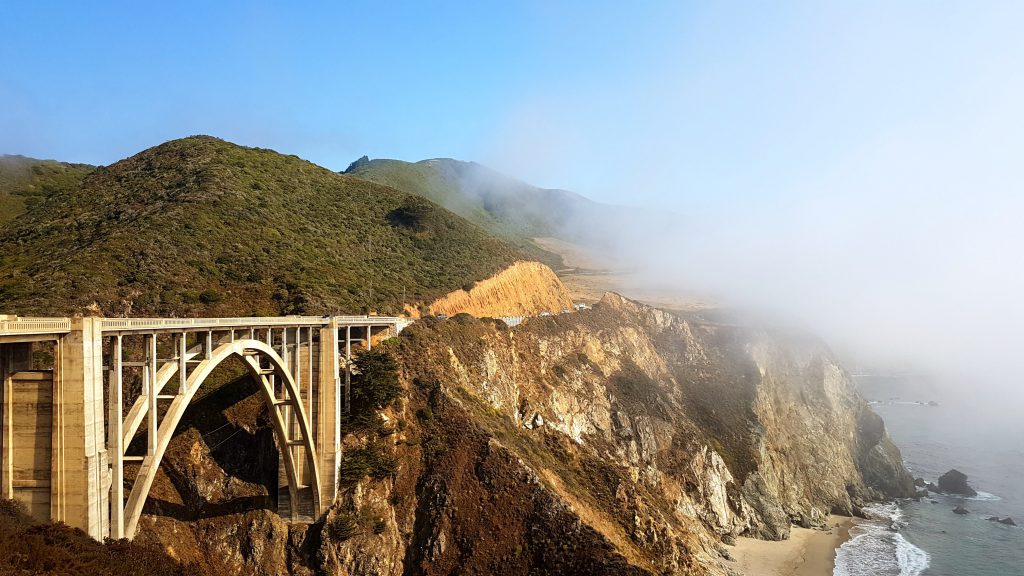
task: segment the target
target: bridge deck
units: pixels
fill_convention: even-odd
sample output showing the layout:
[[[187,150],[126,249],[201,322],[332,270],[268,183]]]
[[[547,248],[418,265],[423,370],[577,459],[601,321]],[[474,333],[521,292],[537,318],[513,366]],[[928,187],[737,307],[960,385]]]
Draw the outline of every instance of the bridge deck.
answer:
[[[148,332],[164,330],[183,331],[219,330],[279,327],[295,327],[328,326],[333,322],[340,326],[392,326],[407,323],[407,319],[397,317],[364,315],[366,316],[292,316],[270,317],[202,318],[102,318],[101,329],[105,332]],[[0,314],[0,338],[23,336],[29,338],[39,336],[68,334],[72,329],[72,318],[65,317],[59,318],[20,317]]]

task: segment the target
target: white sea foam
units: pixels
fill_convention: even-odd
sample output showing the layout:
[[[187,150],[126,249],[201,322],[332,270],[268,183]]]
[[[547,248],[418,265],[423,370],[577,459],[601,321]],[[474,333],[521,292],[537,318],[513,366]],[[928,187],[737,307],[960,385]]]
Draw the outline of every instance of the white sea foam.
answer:
[[[995,501],[1002,500],[1002,498],[994,494],[986,492],[981,491],[977,491],[977,496],[968,497],[964,498],[968,500],[979,501]]]
[[[869,520],[859,524],[851,530],[852,538],[841,546],[836,555],[834,576],[918,576],[929,566],[929,558],[926,552],[915,546],[895,531],[906,525],[902,512],[895,503],[873,505],[863,508]]]
[[[896,556],[900,571],[900,576],[916,576],[922,573],[929,565],[929,556],[925,551],[915,546],[908,541],[900,534],[895,534],[896,548]]]

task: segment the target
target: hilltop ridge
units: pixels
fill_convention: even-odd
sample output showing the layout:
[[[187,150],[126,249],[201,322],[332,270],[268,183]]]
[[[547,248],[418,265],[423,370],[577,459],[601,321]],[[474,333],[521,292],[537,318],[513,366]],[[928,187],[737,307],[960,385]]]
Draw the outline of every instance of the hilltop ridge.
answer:
[[[441,158],[410,162],[388,159],[369,159],[364,157],[352,163],[344,173],[366,180],[386,185],[426,198],[475,223],[496,236],[512,241],[534,252],[535,257],[548,263],[557,262],[558,258],[532,240],[541,237],[554,237],[595,247],[608,246],[610,227],[630,227],[653,215],[641,209],[598,203],[572,191],[536,187],[475,162]]]
[[[43,160],[17,155],[0,155],[0,226],[20,216],[37,202],[58,191],[74,188],[79,185],[84,177],[96,167],[90,165],[60,162],[53,160]]]
[[[111,315],[244,315],[373,311],[399,313],[404,302],[426,302],[473,281],[480,280],[527,256],[519,249],[425,199],[386,186],[330,171],[304,160],[265,149],[244,147],[209,136],[193,136],[161,144],[60,186],[38,200],[33,209],[0,230],[0,308],[9,313],[45,315],[91,313]]]

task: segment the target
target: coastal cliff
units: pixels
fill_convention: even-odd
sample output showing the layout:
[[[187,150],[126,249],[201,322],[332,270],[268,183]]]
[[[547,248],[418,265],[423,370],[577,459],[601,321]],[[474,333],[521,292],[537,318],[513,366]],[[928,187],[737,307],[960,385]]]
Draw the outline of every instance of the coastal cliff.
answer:
[[[259,506],[245,512],[223,504],[219,517],[172,515],[155,503],[143,523],[143,531],[184,561],[196,562],[201,548],[192,542],[221,542],[229,550],[220,560],[239,573],[315,573],[371,575],[483,573],[496,574],[729,574],[733,568],[721,545],[740,535],[783,540],[793,525],[819,526],[830,512],[854,515],[869,500],[912,494],[911,480],[884,429],[825,346],[811,337],[680,317],[609,293],[592,310],[530,319],[515,328],[461,314],[448,320],[424,319],[405,330],[401,337],[382,344],[399,362],[403,396],[384,410],[376,427],[346,436],[342,468],[369,454],[389,462],[383,473],[352,474],[324,519],[306,528],[288,527],[268,509],[270,489],[260,491],[257,474],[243,463],[276,457],[272,441],[260,443],[260,454],[231,459],[232,439],[212,451],[214,441],[179,433],[183,449],[169,454],[168,481],[180,494],[160,498],[187,512],[190,492],[212,501],[247,499]],[[236,406],[225,421],[261,438],[259,417]]]

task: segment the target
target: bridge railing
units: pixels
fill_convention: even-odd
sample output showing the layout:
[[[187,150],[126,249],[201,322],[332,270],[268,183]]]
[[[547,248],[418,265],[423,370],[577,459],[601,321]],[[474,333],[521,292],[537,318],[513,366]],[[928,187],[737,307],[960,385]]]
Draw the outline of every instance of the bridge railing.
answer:
[[[101,320],[102,330],[124,332],[169,329],[217,329],[263,327],[326,326],[334,320],[340,325],[392,325],[404,327],[407,320],[403,318],[382,316],[283,316],[279,317],[186,318],[105,318]],[[43,334],[59,334],[71,332],[72,318],[44,318],[40,317],[26,318],[0,315],[0,334],[22,335]]]
[[[329,323],[329,318],[319,317],[245,317],[223,318],[121,318],[103,319],[101,323],[103,331],[137,331],[167,329],[178,329],[229,328],[233,327],[240,328],[276,326],[312,326],[325,325]]]
[[[66,333],[71,331],[71,322],[70,318],[21,318],[10,316],[0,316],[0,334],[26,335],[41,334],[59,334]]]

